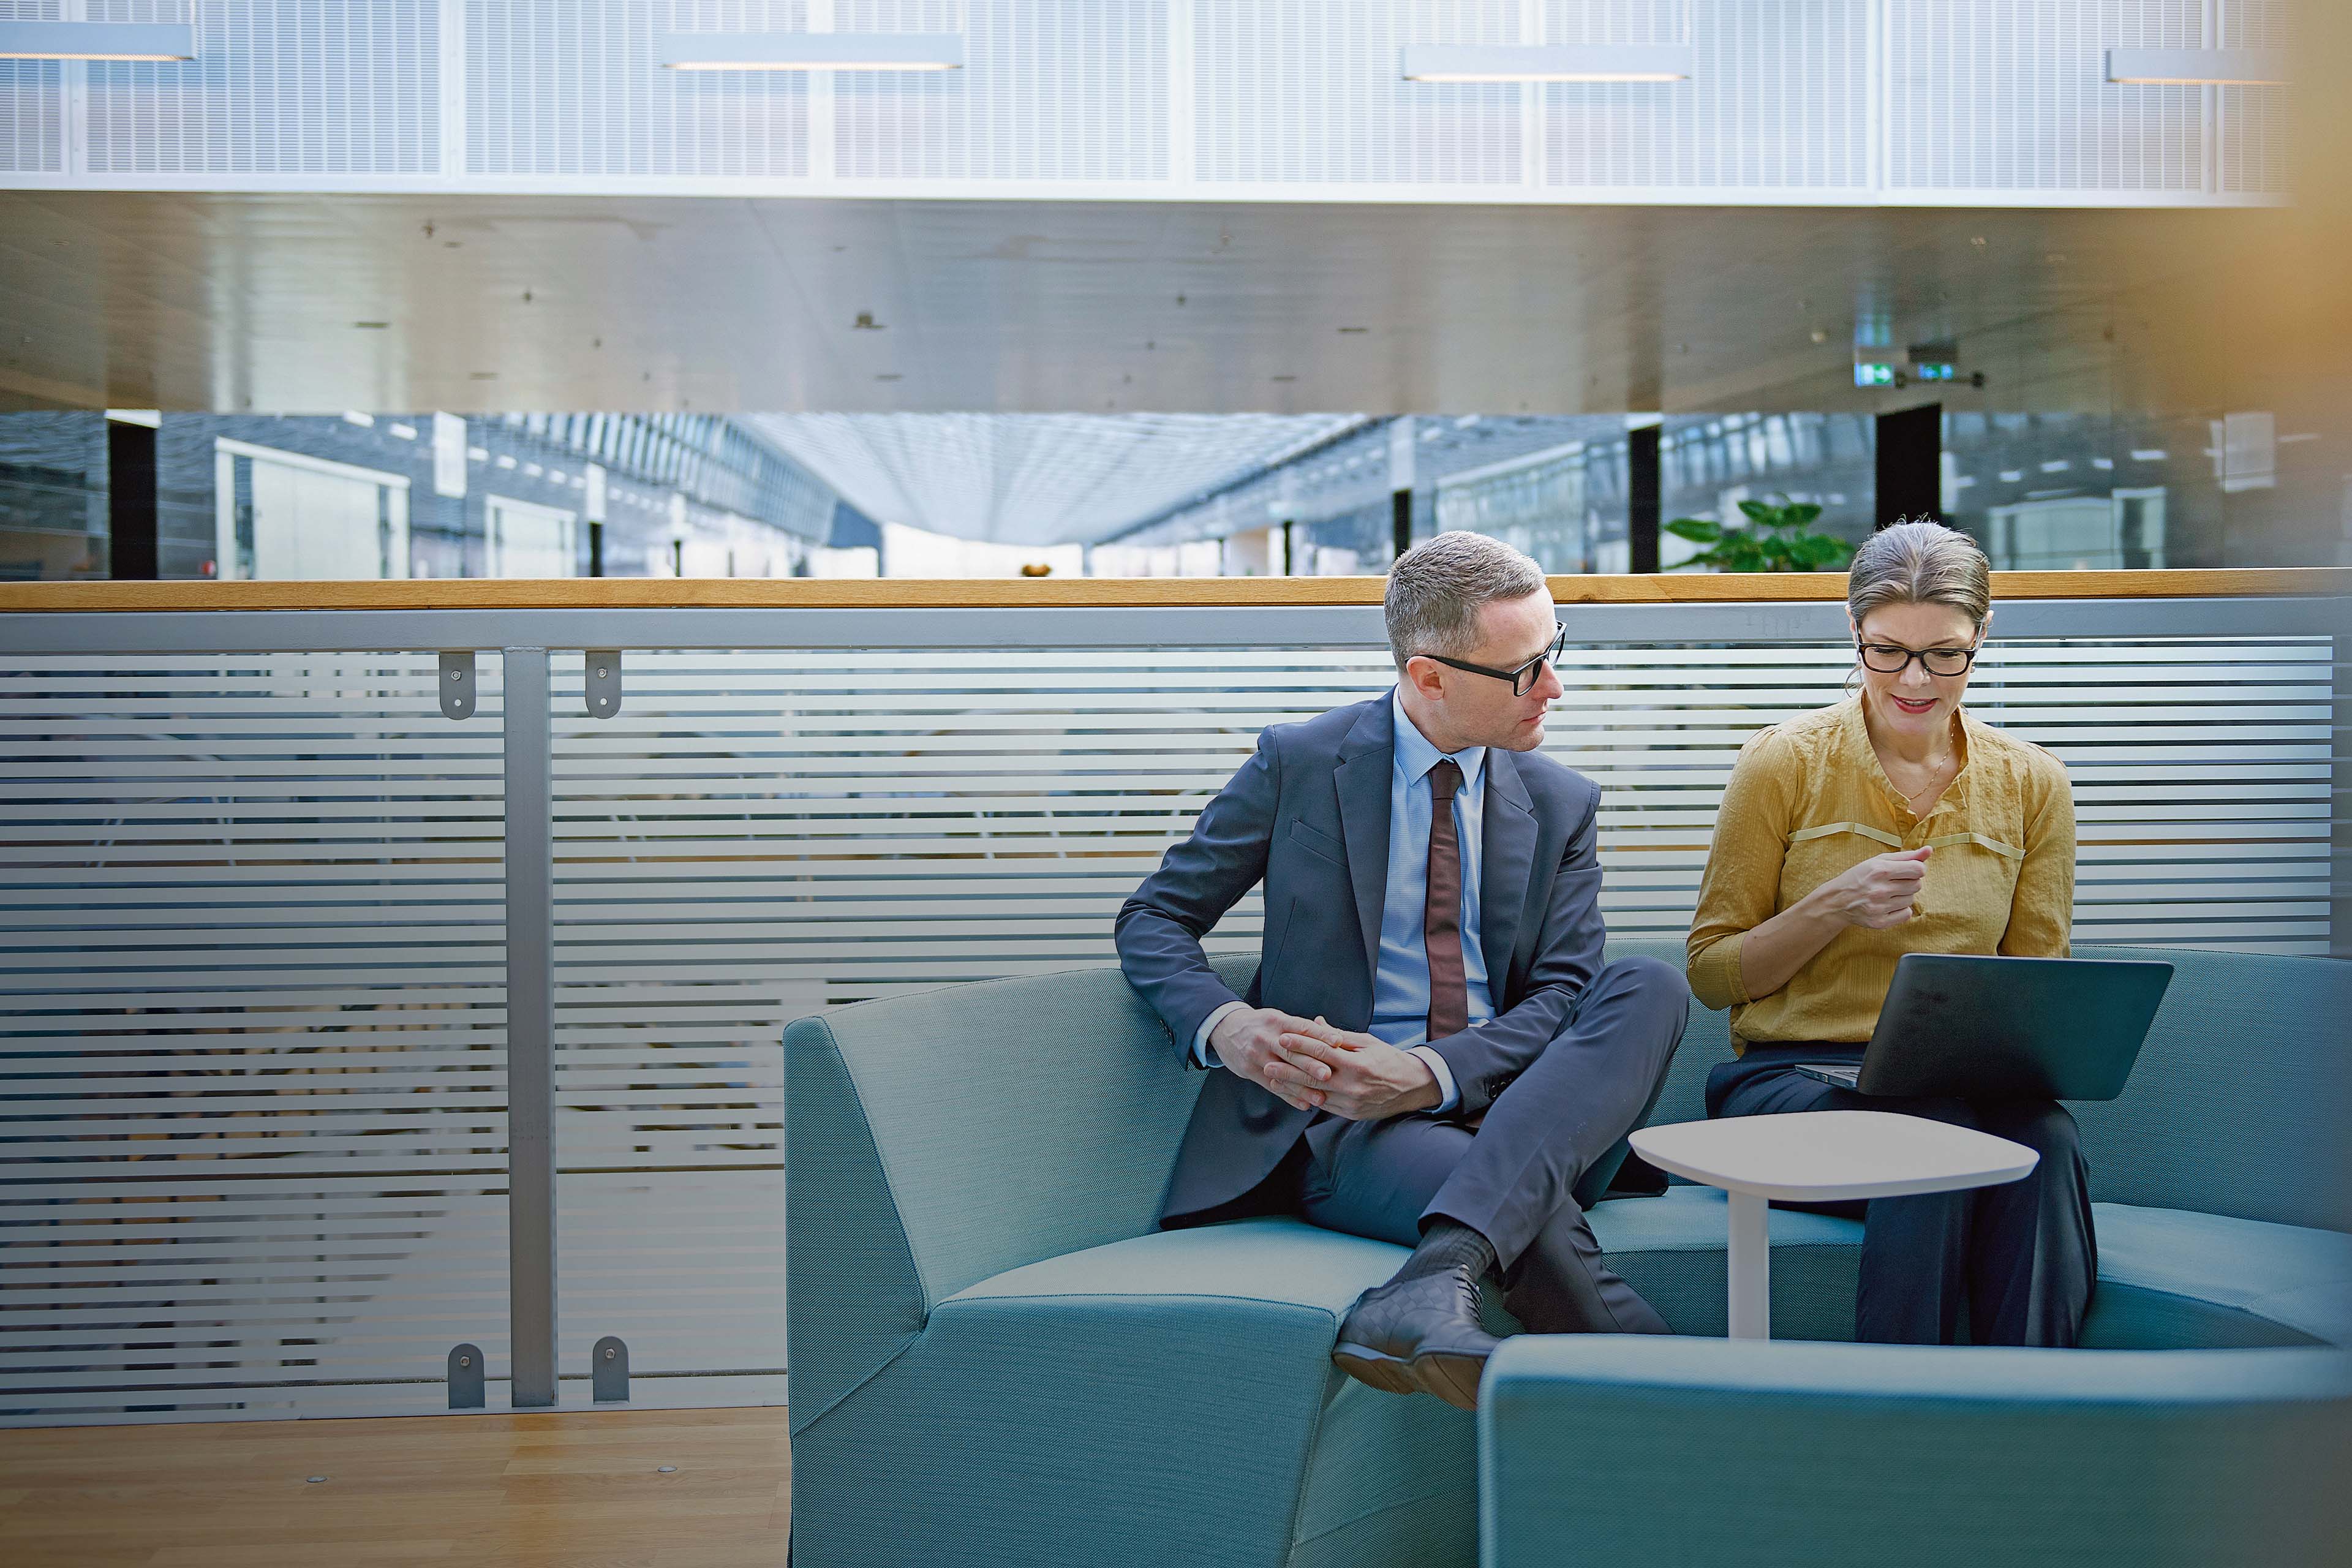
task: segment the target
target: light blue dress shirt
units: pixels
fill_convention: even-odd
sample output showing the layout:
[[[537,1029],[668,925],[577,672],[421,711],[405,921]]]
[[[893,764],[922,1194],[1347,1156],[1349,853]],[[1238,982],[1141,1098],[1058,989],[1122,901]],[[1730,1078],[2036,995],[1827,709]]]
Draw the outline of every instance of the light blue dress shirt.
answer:
[[[1374,983],[1373,1016],[1367,1033],[1420,1057],[1431,1068],[1441,1093],[1440,1112],[1458,1104],[1459,1091],[1442,1056],[1425,1046],[1431,984],[1424,934],[1428,849],[1434,799],[1427,774],[1444,755],[1453,757],[1465,780],[1453,799],[1463,886],[1461,926],[1468,1022],[1474,1026],[1495,1016],[1479,937],[1486,747],[1467,747],[1452,753],[1441,753],[1410,720],[1398,693],[1391,692],[1394,746],[1390,796],[1391,816],[1386,883]],[[1230,1003],[1210,1014],[1194,1041],[1195,1056],[1204,1066],[1222,1067],[1207,1044],[1213,1027],[1240,1003]]]

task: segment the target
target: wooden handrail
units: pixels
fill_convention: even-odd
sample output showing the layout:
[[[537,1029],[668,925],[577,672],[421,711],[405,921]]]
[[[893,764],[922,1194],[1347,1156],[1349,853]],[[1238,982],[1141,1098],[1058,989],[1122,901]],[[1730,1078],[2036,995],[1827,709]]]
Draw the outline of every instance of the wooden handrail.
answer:
[[[0,612],[603,608],[831,608],[1268,607],[1378,605],[1386,588],[1384,576],[1260,578],[877,579],[597,579],[280,582],[118,581],[0,584]],[[2352,595],[2352,568],[2029,572],[1994,573],[1995,600]],[[1665,604],[1837,601],[1846,593],[1843,574],[1565,575],[1549,579],[1559,604]]]

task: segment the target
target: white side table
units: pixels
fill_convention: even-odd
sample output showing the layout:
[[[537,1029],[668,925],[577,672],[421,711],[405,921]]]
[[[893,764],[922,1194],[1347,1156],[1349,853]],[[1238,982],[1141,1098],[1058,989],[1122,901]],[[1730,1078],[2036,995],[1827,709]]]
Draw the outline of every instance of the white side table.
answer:
[[[1769,1339],[1768,1201],[1825,1202],[1931,1193],[2004,1184],[2030,1174],[2039,1159],[2035,1151],[2009,1140],[1927,1119],[1869,1110],[1756,1115],[1651,1127],[1633,1131],[1629,1142],[1643,1159],[1666,1172],[1727,1191],[1729,1339]]]

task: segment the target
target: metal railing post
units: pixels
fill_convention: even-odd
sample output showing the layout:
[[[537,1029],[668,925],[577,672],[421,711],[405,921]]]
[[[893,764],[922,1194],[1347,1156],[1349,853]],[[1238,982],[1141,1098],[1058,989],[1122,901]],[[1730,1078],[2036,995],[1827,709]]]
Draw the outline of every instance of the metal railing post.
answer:
[[[552,1055],[552,792],[550,658],[545,647],[503,648],[509,1255],[511,1405],[517,1409],[557,1405],[557,1258]]]

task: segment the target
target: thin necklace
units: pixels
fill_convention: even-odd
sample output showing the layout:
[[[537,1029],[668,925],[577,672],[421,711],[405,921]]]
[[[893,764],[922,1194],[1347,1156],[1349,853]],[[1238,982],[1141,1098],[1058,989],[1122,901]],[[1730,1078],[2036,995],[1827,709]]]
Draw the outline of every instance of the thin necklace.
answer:
[[[1914,803],[1919,795],[1925,795],[1932,796],[1948,784],[1949,779],[1943,776],[1943,771],[1957,760],[1957,752],[1947,755],[1943,761],[1931,765],[1929,784],[1914,793],[1903,795],[1906,808],[1912,810],[1915,816],[1921,814],[1921,808]]]

